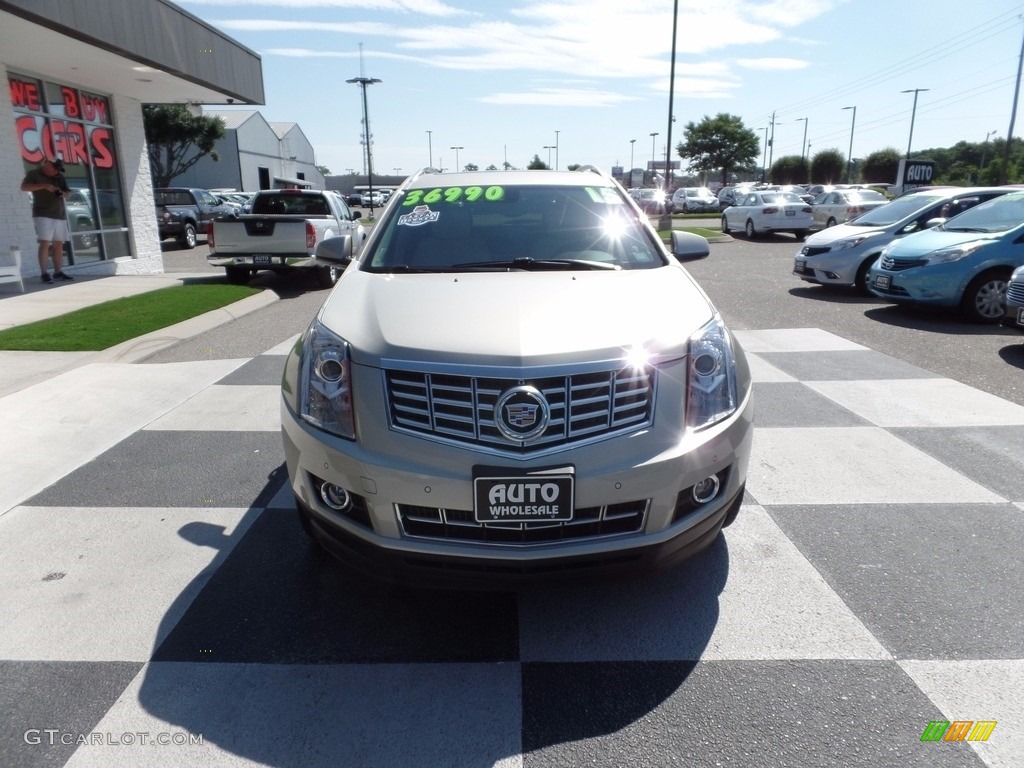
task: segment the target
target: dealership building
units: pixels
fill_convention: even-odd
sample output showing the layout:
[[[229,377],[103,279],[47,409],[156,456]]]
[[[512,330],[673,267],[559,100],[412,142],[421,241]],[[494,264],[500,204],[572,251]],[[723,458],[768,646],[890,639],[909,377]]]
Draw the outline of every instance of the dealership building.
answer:
[[[0,252],[20,248],[23,274],[28,278],[38,273],[36,237],[31,218],[31,197],[19,189],[23,176],[45,158],[63,160],[69,189],[67,204],[72,235],[65,261],[71,274],[143,274],[163,271],[141,107],[148,103],[182,103],[192,105],[198,115],[200,104],[264,104],[261,59],[258,55],[186,11],[165,0],[0,0],[0,72],[7,82],[9,98],[0,100]]]

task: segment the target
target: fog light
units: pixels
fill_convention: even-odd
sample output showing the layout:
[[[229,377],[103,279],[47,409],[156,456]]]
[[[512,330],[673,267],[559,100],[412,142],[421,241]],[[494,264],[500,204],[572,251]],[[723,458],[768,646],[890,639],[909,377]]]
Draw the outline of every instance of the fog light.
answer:
[[[695,502],[702,504],[709,502],[718,494],[720,487],[720,482],[717,475],[712,475],[694,485],[692,491],[692,495]]]
[[[324,503],[334,510],[341,512],[347,510],[351,505],[351,498],[347,490],[339,486],[325,482],[320,487],[320,496]]]

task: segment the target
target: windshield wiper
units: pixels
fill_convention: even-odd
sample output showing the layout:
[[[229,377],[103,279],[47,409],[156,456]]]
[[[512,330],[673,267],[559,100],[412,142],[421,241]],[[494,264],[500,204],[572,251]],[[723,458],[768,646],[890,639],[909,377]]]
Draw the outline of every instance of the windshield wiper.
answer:
[[[985,228],[973,227],[950,227],[946,225],[942,225],[944,230],[954,232],[973,232],[988,233],[992,231]]]
[[[589,270],[621,270],[619,265],[600,261],[580,259],[536,259],[532,257],[518,257],[510,260],[498,261],[481,261],[456,264],[453,269],[507,270],[516,269],[527,271],[564,270],[580,269]]]

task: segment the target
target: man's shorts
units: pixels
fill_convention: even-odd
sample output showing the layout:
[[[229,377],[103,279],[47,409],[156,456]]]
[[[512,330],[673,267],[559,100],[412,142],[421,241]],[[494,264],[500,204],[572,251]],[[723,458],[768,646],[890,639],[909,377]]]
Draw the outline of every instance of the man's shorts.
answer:
[[[41,242],[66,242],[69,238],[69,231],[66,219],[57,219],[42,217],[34,217],[33,220],[37,236],[37,240]]]

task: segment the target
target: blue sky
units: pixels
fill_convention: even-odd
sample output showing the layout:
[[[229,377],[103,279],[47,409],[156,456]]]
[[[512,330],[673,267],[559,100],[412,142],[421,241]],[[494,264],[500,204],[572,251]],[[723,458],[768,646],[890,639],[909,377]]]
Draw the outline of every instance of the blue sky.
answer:
[[[535,154],[561,168],[573,163],[643,167],[653,156],[664,159],[668,127],[673,0],[476,0],[179,0],[180,5],[261,55],[267,104],[256,108],[270,121],[297,121],[314,146],[318,162],[337,174],[363,169],[361,88],[344,81],[361,76],[381,79],[367,91],[375,173],[410,173],[428,164],[452,170],[466,164],[526,167]],[[1008,135],[1023,30],[1024,3],[1005,0],[679,0],[672,146],[682,140],[685,124],[726,111],[763,136],[775,112],[773,157],[834,148],[847,155],[852,131],[854,158],[887,147],[907,151],[914,94],[900,92],[920,88],[913,128],[913,151]],[[1013,134],[1024,135],[1024,121],[1018,121]]]

